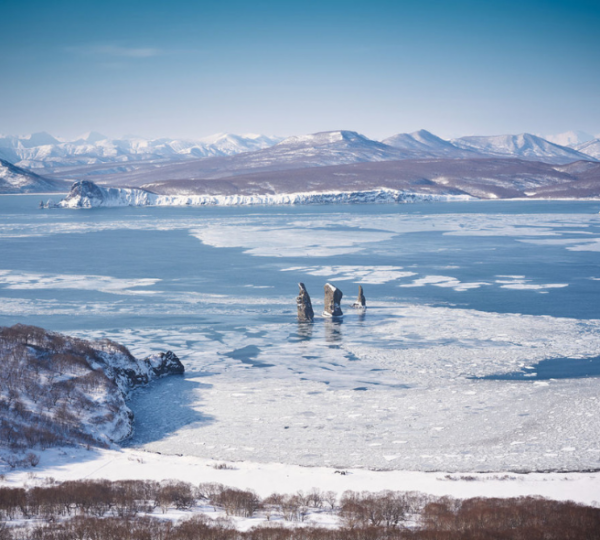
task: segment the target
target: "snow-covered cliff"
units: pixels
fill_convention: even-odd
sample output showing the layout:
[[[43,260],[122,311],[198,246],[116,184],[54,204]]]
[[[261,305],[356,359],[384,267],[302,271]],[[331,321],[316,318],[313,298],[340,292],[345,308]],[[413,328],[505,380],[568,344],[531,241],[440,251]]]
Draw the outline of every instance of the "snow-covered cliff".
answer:
[[[432,201],[467,200],[472,197],[464,195],[443,195],[423,194],[402,190],[395,190],[383,188],[372,190],[286,193],[277,194],[229,195],[160,195],[138,188],[105,188],[88,181],[73,183],[70,193],[55,206],[62,208],[86,208],[132,206],[182,206],[191,205],[195,206],[272,205],[336,204],[371,203],[401,203],[423,201]]]
[[[70,191],[67,196],[55,206],[65,208],[83,208],[106,207],[133,206],[139,206],[154,205],[157,197],[157,195],[147,191],[139,189],[121,188],[107,188],[101,187],[90,181],[80,181],[73,184]]]

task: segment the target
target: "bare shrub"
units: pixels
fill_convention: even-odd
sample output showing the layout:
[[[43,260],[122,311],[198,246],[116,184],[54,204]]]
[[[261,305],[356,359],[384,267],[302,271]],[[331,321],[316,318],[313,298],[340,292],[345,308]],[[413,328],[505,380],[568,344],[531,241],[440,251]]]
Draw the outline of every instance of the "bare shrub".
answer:
[[[377,493],[364,492],[360,493],[348,491],[343,494],[341,501],[340,516],[349,527],[383,526],[392,528],[397,526],[406,519],[410,506],[404,493],[391,491],[384,491]]]
[[[27,462],[31,467],[35,467],[39,464],[40,460],[40,457],[36,454],[32,452],[28,452],[30,453],[27,453],[25,458]]]
[[[247,490],[242,490],[234,488],[225,488],[215,497],[214,502],[219,506],[223,508],[228,516],[251,517],[260,506],[261,501],[253,491]]]
[[[198,485],[195,491],[195,495],[197,499],[201,499],[211,504],[217,504],[214,502],[224,488],[223,484],[217,483],[202,483]]]
[[[332,512],[335,510],[338,498],[337,493],[336,493],[332,491],[327,491],[323,493],[323,500],[329,505],[330,509]]]
[[[212,465],[212,469],[213,468],[217,470],[236,470],[236,468],[226,463],[219,463]]]
[[[194,506],[196,501],[195,500],[194,491],[190,483],[176,481],[169,481],[160,485],[157,490],[156,497],[157,505],[161,507],[163,514],[170,507],[174,507],[178,509],[188,509]]]

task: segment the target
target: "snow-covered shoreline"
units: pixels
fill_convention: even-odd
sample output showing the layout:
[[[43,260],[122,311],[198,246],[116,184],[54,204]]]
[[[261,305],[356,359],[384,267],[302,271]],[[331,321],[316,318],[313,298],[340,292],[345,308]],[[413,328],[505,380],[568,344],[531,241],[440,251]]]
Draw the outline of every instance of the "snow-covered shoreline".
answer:
[[[401,190],[382,188],[371,190],[315,192],[305,192],[274,194],[234,195],[160,195],[138,188],[105,188],[88,181],[82,181],[74,184],[69,194],[55,206],[61,208],[87,208],[137,206],[231,206],[278,205],[337,204],[395,203],[446,201],[466,201],[474,199],[466,195],[444,195],[422,194]]]
[[[339,469],[323,467],[306,467],[279,463],[227,462],[228,468],[216,468],[224,462],[191,456],[169,455],[133,449],[105,450],[98,449],[89,451],[79,448],[57,448],[42,452],[40,464],[34,469],[17,469],[10,471],[0,466],[0,472],[5,473],[5,485],[17,486],[31,484],[32,471],[38,478],[51,477],[58,481],[84,479],[95,480],[99,479],[116,480],[130,479],[161,480],[172,479],[195,483],[214,482],[242,489],[253,489],[261,496],[267,496],[274,492],[293,493],[302,490],[307,492],[314,488],[334,491],[340,494],[347,490],[374,492],[384,490],[417,491],[438,496],[450,496],[459,498],[541,496],[557,500],[570,500],[590,505],[600,501],[600,472],[536,473],[521,474],[501,471],[493,473],[448,474],[444,472],[430,472],[395,470],[345,469],[341,475]]]

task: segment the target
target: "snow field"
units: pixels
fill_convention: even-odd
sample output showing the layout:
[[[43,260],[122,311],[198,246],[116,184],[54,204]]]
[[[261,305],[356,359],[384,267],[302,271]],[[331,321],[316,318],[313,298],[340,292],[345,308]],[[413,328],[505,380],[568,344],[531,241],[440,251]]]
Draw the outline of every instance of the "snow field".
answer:
[[[216,469],[215,465],[223,462],[188,456],[163,455],[131,449],[90,451],[72,448],[46,450],[33,474],[38,478],[31,478],[31,469],[8,472],[2,484],[7,486],[34,485],[49,476],[59,481],[83,479],[142,479],[155,480],[174,479],[194,483],[216,482],[241,489],[253,489],[263,498],[275,492],[282,493],[308,492],[315,487],[325,491],[331,490],[340,495],[347,490],[376,492],[381,490],[418,491],[434,495],[462,498],[477,497],[514,497],[536,495],[558,500],[571,500],[586,504],[597,504],[600,499],[600,473],[542,473],[520,474],[507,473],[451,475],[441,472],[379,471],[361,469],[348,469],[346,475],[336,474],[335,469],[320,467],[303,467],[278,463],[228,462],[230,469]],[[254,524],[259,520],[248,520]]]

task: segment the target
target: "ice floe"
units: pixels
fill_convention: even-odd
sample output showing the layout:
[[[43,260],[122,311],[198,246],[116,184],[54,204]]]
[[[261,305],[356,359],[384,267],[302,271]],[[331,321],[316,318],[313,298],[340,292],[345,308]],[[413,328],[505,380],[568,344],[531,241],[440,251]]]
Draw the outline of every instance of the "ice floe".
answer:
[[[490,284],[486,282],[462,282],[454,277],[431,275],[416,279],[409,283],[401,284],[400,287],[408,288],[413,287],[420,287],[428,285],[432,285],[438,287],[447,287],[459,292],[477,288]]]
[[[354,230],[330,230],[312,229],[308,232],[306,228],[282,226],[244,226],[221,224],[205,225],[202,229],[192,229],[191,234],[206,244],[216,247],[238,247],[244,249],[244,253],[257,256],[272,257],[320,257],[356,253],[364,249],[365,245],[390,239],[394,236],[392,232],[380,231],[360,231],[360,235]]]
[[[416,272],[407,271],[403,271],[403,267],[387,266],[304,266],[296,267],[282,268],[281,271],[286,272],[301,272],[315,276],[323,276],[329,280],[338,281],[352,281],[363,284],[383,284],[403,278],[416,275]]]
[[[495,280],[495,283],[499,284],[501,288],[507,289],[524,290],[539,290],[563,288],[568,287],[568,283],[541,284],[531,283],[531,279],[525,279],[524,276],[512,276],[512,279],[503,279]]]
[[[89,275],[61,274],[37,273],[9,270],[0,270],[0,287],[8,289],[68,289],[91,290],[114,294],[127,295],[153,294],[157,291],[141,290],[134,290],[141,287],[148,287],[157,283],[161,279],[121,279],[107,276]]]

